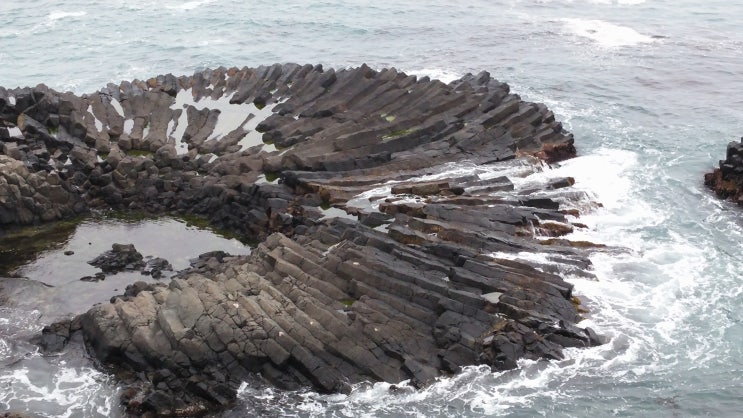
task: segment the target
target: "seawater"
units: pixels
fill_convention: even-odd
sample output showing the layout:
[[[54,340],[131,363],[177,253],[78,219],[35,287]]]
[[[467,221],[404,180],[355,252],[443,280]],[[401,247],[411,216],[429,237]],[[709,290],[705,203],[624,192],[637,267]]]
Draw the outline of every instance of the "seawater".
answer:
[[[323,395],[311,391],[284,392],[254,384],[243,387],[240,404],[228,416],[636,416],[738,416],[743,408],[743,262],[739,256],[743,239],[743,215],[738,207],[716,200],[702,185],[702,178],[724,154],[726,144],[743,136],[743,3],[717,0],[548,0],[399,2],[390,0],[246,2],[235,0],[105,0],[56,2],[4,0],[0,6],[0,85],[11,87],[44,83],[55,89],[86,93],[123,79],[146,78],[162,73],[187,74],[207,67],[252,66],[277,62],[320,63],[338,68],[366,63],[375,68],[391,67],[448,81],[468,72],[488,71],[526,99],[546,103],[575,135],[580,157],[548,170],[524,175],[524,181],[538,181],[545,176],[572,175],[587,197],[581,221],[591,227],[572,236],[620,248],[592,255],[597,280],[568,277],[592,312],[583,324],[611,337],[609,344],[585,350],[567,350],[565,361],[522,362],[517,370],[496,373],[475,366],[422,390],[390,390],[388,383],[359,386],[351,395]],[[115,402],[115,387],[104,375],[84,367],[49,370],[31,365],[24,376],[0,372],[0,394],[17,385],[34,385],[35,375],[52,373],[63,388],[71,384],[77,397],[68,399],[63,415],[37,400],[63,396],[53,385],[20,403],[49,416],[94,416],[122,414]]]

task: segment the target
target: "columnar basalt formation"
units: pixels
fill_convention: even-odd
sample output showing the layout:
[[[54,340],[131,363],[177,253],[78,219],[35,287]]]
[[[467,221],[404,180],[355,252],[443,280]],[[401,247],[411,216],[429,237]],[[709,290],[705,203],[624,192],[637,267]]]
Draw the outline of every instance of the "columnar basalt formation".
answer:
[[[2,164],[13,168],[0,185],[0,225],[4,226],[49,221],[97,207],[199,215],[260,243],[249,257],[234,257],[221,253],[206,254],[167,285],[134,287],[107,304],[94,307],[77,321],[91,351],[102,364],[133,373],[122,398],[132,412],[184,415],[231,404],[238,384],[255,372],[282,388],[312,386],[322,391],[348,391],[352,384],[367,380],[404,381],[420,385],[467,365],[486,363],[498,369],[515,368],[517,359],[561,359],[562,348],[598,345],[602,339],[589,329],[577,328],[581,308],[560,271],[590,276],[585,244],[556,238],[573,231],[574,203],[582,198],[569,177],[525,183],[523,176],[576,154],[572,138],[544,105],[525,102],[485,72],[446,84],[388,69],[325,70],[319,66],[286,64],[254,68],[206,70],[189,77],[160,76],[146,81],[125,82],[82,97],[41,87],[0,91]],[[518,261],[518,253],[540,254],[546,263]]]
[[[720,161],[719,167],[712,172],[705,175],[705,184],[717,193],[718,196],[724,199],[729,199],[743,207],[743,137],[740,142],[730,142],[727,147],[726,159]]]

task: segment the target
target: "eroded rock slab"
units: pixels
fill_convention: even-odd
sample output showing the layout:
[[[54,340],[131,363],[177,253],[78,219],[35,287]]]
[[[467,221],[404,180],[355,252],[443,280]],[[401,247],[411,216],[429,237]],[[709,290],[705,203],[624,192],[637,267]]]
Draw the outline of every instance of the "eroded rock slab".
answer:
[[[221,253],[205,254],[165,286],[136,286],[78,318],[90,351],[104,364],[129,373],[122,399],[132,413],[190,414],[230,405],[240,383],[255,372],[284,389],[310,386],[325,392],[348,391],[353,383],[368,380],[400,381],[410,379],[418,386],[466,365],[486,363],[498,369],[515,368],[518,358],[561,359],[563,348],[601,344],[601,336],[575,325],[581,318],[572,286],[543,265],[502,256],[536,252],[584,274],[591,267],[586,255],[590,248],[562,239],[540,240],[564,235],[581,226],[572,222],[579,211],[570,204],[582,198],[568,177],[529,185],[518,179],[575,154],[572,137],[543,104],[527,103],[485,72],[446,84],[388,69],[325,70],[320,66],[283,65],[209,70],[186,77],[164,76],[112,85],[83,97],[44,88],[0,90],[0,137],[5,145],[0,161],[17,173],[0,183],[0,219],[5,224],[31,223],[67,216],[92,207],[199,215],[260,243],[249,257],[234,257]],[[20,184],[31,183],[38,194],[21,190]],[[57,181],[59,188],[48,190],[43,185]]]

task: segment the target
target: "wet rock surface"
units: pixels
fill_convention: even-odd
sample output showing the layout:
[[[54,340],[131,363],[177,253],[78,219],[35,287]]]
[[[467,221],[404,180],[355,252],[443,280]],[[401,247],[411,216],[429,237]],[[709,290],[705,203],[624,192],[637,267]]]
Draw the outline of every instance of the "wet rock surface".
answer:
[[[125,387],[121,398],[131,413],[185,416],[231,405],[240,382],[257,373],[283,389],[310,386],[324,392],[347,392],[354,383],[369,380],[423,384],[467,365],[486,363],[498,369],[515,368],[518,358],[561,359],[562,348],[600,345],[602,337],[575,325],[581,318],[572,286],[542,264],[513,260],[503,254],[538,253],[590,276],[586,247],[566,240],[540,241],[537,236],[562,236],[581,225],[570,222],[578,212],[570,205],[580,197],[569,177],[526,186],[517,179],[575,154],[573,138],[544,105],[525,102],[485,72],[446,84],[388,69],[376,71],[365,66],[343,70],[289,64],[257,67],[208,70],[189,77],[162,76],[109,86],[91,95],[76,96],[44,87],[0,91],[0,164],[9,167],[0,179],[0,225],[26,224],[67,217],[94,207],[206,216],[214,226],[229,229],[259,243],[250,256],[233,257],[222,252],[205,253],[166,285],[133,284],[109,303],[96,306],[69,325],[50,325],[47,344],[54,349],[79,327],[92,354],[119,374]],[[145,261],[127,250],[125,261],[108,263],[114,268]],[[485,167],[501,175],[478,174],[478,167]]]
[[[727,147],[726,156],[725,160],[719,161],[719,167],[712,172],[705,175],[705,184],[713,190],[720,197],[724,199],[728,199],[736,203],[740,206],[743,206],[743,137],[740,142],[730,142]]]
[[[163,277],[165,271],[171,272],[173,271],[173,267],[170,262],[163,258],[159,257],[149,258],[148,257],[142,270],[142,274],[151,276],[156,279]]]
[[[120,244],[116,243],[112,245],[112,249],[102,254],[87,263],[99,268],[105,273],[115,273],[127,270],[139,270],[145,267],[144,257],[136,249],[133,244]]]
[[[156,279],[163,277],[165,271],[172,272],[174,267],[165,259],[160,257],[145,257],[137,251],[133,244],[122,244],[114,243],[111,250],[107,251],[87,263],[91,265],[99,268],[103,271],[94,275],[81,278],[84,281],[96,281],[105,279],[106,275],[114,274],[124,271],[139,271],[144,275],[151,276]]]

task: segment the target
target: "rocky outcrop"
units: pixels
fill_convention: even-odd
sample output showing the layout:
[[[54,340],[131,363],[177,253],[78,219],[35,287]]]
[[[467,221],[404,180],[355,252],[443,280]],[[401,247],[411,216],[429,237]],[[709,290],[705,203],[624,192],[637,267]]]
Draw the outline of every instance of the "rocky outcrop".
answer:
[[[724,199],[729,199],[743,207],[743,137],[740,142],[730,142],[727,147],[726,159],[719,162],[719,167],[712,172],[705,175],[705,185],[711,188],[720,197]]]
[[[86,208],[79,195],[70,184],[66,182],[56,173],[43,170],[34,172],[28,169],[23,161],[15,159],[10,156],[12,151],[4,150],[10,154],[0,155],[0,227],[51,221],[70,217],[83,212]]]
[[[118,273],[124,271],[139,271],[144,275],[148,275],[156,279],[163,277],[165,271],[173,272],[173,266],[166,260],[162,258],[149,256],[145,257],[137,251],[133,244],[122,244],[114,243],[111,250],[107,251],[87,263],[91,265],[100,268],[101,272],[97,273],[93,276],[86,276],[80,279],[86,281],[96,281],[105,280],[105,276]]]
[[[388,69],[326,70],[319,66],[284,65],[208,70],[189,77],[166,76],[112,85],[94,94],[79,97],[45,88],[0,90],[1,136],[9,151],[4,159],[33,175],[58,177],[70,199],[86,207],[200,215],[259,243],[251,255],[243,258],[215,252],[200,257],[165,286],[135,285],[108,304],[95,306],[78,321],[91,352],[103,363],[128,376],[122,398],[132,413],[190,414],[230,405],[240,382],[257,373],[282,388],[312,386],[321,391],[348,391],[353,383],[366,380],[411,381],[418,386],[470,364],[488,364],[497,369],[514,368],[518,359],[561,359],[563,348],[601,344],[601,336],[575,325],[581,319],[579,301],[558,272],[589,275],[588,244],[557,238],[583,226],[570,222],[578,212],[572,203],[581,198],[569,177],[528,184],[521,177],[576,154],[572,138],[544,105],[525,102],[485,72],[446,84]],[[16,206],[6,205],[14,223],[31,223],[46,219],[16,216]],[[67,338],[63,326],[50,329],[50,346]],[[538,253],[547,262],[519,261],[515,254]],[[41,201],[33,194],[24,206]],[[60,208],[53,217],[70,216]]]
[[[136,249],[133,244],[122,244],[114,243],[111,250],[107,251],[87,263],[99,268],[105,273],[116,273],[121,271],[130,270],[128,271],[143,269],[145,265],[144,258]]]

